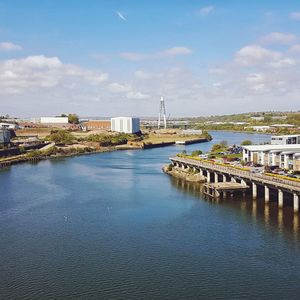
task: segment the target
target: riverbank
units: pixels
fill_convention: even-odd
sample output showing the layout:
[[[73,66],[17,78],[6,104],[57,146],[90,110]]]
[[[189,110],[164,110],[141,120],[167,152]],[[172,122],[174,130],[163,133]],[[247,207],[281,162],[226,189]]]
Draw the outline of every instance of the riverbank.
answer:
[[[175,145],[177,143],[174,141],[170,142],[163,142],[151,143],[147,144],[143,142],[133,142],[121,145],[106,147],[90,148],[92,147],[60,147],[58,148],[55,146],[44,151],[36,151],[11,157],[8,157],[0,159],[0,169],[3,168],[22,163],[27,162],[42,161],[40,160],[63,158],[92,154],[108,152],[124,150],[143,150],[147,149],[163,147]],[[204,138],[199,139],[194,139],[186,140],[187,144],[208,142],[208,139]]]
[[[120,150],[121,149],[114,148],[116,149],[107,148],[99,150],[95,150],[83,152],[79,153],[80,152],[74,153],[70,153],[60,154],[60,153],[49,155],[45,155],[41,154],[33,157],[31,157],[25,154],[21,155],[19,155],[16,157],[11,157],[4,159],[0,161],[0,169],[12,166],[18,164],[28,162],[35,162],[50,159],[55,159],[73,157],[83,155],[102,153]]]

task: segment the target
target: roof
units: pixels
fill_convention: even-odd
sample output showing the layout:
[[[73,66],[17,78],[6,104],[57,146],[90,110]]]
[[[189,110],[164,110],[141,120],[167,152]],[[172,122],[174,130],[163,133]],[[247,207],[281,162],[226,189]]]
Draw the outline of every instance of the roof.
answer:
[[[287,138],[300,137],[300,134],[296,134],[294,135],[282,135],[274,136],[270,137],[273,139],[274,138]]]
[[[111,120],[118,119],[140,119],[136,117],[114,117],[112,118],[111,119]]]
[[[273,127],[295,127],[295,125],[289,124],[274,124],[269,126]]]
[[[90,120],[85,123],[94,124],[100,124],[101,122],[101,124],[105,123],[109,123],[112,121],[108,120]]]
[[[250,151],[259,152],[276,151],[280,152],[283,151],[287,151],[300,152],[300,144],[296,144],[278,145],[274,145],[269,144],[265,145],[256,145],[242,146],[242,148],[243,148]]]

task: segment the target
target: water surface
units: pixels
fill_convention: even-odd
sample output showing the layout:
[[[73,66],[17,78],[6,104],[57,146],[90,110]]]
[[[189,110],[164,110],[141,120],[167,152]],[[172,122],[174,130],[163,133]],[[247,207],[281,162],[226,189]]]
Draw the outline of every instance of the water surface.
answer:
[[[36,164],[22,164],[0,171],[0,279],[0,299],[298,299],[300,292],[300,267],[299,220],[289,208],[279,212],[275,202],[265,207],[261,198],[254,202],[250,199],[235,199],[218,202],[207,199],[201,195],[199,186],[186,183],[169,177],[161,172],[162,165],[168,162],[168,157],[184,149],[191,151],[197,149],[208,150],[212,144],[224,139],[237,144],[246,139],[262,142],[270,138],[263,135],[250,135],[226,132],[213,132],[214,142],[187,146],[176,146],[140,151],[122,151],[54,160],[43,161]]]

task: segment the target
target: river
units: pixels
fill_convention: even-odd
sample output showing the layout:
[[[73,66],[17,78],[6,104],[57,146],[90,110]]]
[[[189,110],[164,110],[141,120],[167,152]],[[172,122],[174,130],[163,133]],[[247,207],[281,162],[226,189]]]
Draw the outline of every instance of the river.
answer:
[[[225,139],[231,144],[247,139],[257,142],[269,140],[269,136],[264,135],[226,132],[212,132],[214,140],[208,143],[143,150],[121,151],[22,164],[0,171],[0,299],[226,299],[300,299],[300,250],[299,217],[294,216],[291,209],[278,210],[275,202],[266,208],[262,199],[235,199],[218,202],[204,198],[197,187],[180,181],[163,174],[161,170],[162,165],[168,162],[168,157],[185,149],[189,152],[196,149],[208,150],[212,144]]]

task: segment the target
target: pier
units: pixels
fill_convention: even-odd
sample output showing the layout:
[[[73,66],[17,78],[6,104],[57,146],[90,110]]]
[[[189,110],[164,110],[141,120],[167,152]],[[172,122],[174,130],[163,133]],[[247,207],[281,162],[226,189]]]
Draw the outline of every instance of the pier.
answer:
[[[241,192],[245,197],[245,193],[250,187],[244,184],[235,182],[220,182],[222,183],[216,182],[218,183],[205,183],[203,186],[203,193],[207,195],[215,198],[219,198],[221,197],[226,198],[229,194],[232,198],[234,194],[234,193]]]
[[[215,163],[204,161],[181,157],[170,157],[173,166],[184,170],[192,168],[191,169],[200,173],[200,175],[206,177],[206,183],[204,186],[204,192],[213,197],[221,197],[225,198],[228,194],[233,195],[233,193],[239,192],[246,193],[247,190],[251,191],[253,199],[255,199],[259,196],[263,196],[266,203],[275,199],[278,203],[279,208],[283,207],[287,201],[292,202],[295,214],[299,212],[300,183],[290,180],[272,177],[267,175],[238,169],[232,166],[219,165]]]

